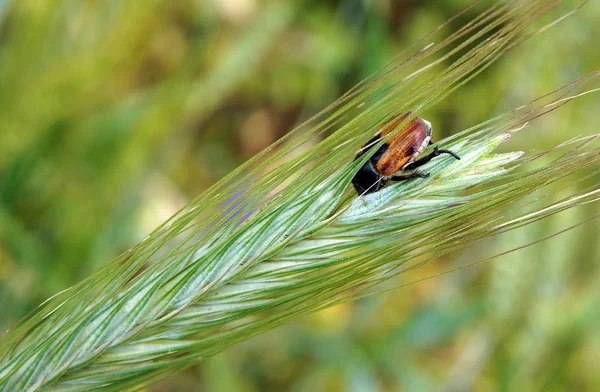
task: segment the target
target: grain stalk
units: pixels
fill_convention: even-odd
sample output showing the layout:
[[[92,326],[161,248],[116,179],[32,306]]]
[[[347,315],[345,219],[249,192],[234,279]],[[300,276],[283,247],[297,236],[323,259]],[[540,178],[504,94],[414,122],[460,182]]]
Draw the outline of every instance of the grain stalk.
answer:
[[[599,150],[590,148],[595,138],[573,140],[557,148],[555,161],[540,168],[532,165],[540,155],[527,156],[520,152],[494,153],[496,147],[541,115],[553,111],[581,94],[594,90],[598,80],[597,71],[530,103],[439,142],[439,147],[460,153],[460,162],[444,155],[426,165],[431,177],[394,184],[374,194],[358,197],[349,184],[355,172],[370,156],[352,160],[358,150],[393,115],[408,111],[413,113],[404,123],[438,102],[486,68],[502,54],[523,41],[524,30],[561,1],[514,1],[498,2],[450,37],[436,44],[420,41],[421,49],[409,56],[402,54],[319,114],[199,196],[130,250],[87,279],[49,299],[0,340],[0,390],[117,390],[142,388],[255,335],[271,329],[301,315],[361,296],[383,281],[471,243],[540,220],[564,210],[597,201],[600,191],[597,186],[541,208],[526,203],[527,197],[579,172],[592,170],[600,160]],[[309,149],[304,147],[327,133],[332,134]],[[435,71],[443,61],[453,61],[447,68]]]

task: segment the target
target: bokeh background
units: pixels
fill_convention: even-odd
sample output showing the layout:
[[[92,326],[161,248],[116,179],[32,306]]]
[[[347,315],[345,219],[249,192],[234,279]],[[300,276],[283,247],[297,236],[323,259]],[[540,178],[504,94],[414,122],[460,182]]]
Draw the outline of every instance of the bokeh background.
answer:
[[[4,331],[46,298],[72,285],[129,248],[197,194],[344,93],[405,48],[471,3],[467,0],[405,1],[381,0],[127,0],[115,1],[69,0],[0,0],[0,328]],[[149,388],[153,391],[325,391],[600,390],[600,262],[600,224],[593,222],[551,240],[487,263],[310,315],[232,348],[175,377]],[[592,0],[581,12],[509,53],[473,81],[423,115],[432,122],[438,140],[524,103],[600,67],[598,50],[600,2]],[[540,152],[575,136],[599,133],[600,98],[593,94],[577,100],[514,136],[504,149]],[[465,249],[390,283],[390,287],[469,263],[536,240],[600,212],[590,204]],[[478,6],[440,32],[447,36],[485,8]],[[554,16],[578,3],[568,1]],[[557,192],[555,198],[570,194],[568,189]]]

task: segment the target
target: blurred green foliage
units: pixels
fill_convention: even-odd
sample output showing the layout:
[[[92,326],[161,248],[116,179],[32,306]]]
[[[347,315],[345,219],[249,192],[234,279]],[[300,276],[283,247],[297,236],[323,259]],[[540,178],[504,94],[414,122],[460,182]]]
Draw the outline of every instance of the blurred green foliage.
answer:
[[[0,327],[5,330],[49,296],[72,285],[137,242],[191,198],[332,101],[418,39],[467,6],[470,1],[440,0],[427,2],[382,0],[294,1],[226,0],[0,1]],[[323,391],[518,390],[599,390],[600,384],[596,360],[600,354],[600,289],[600,226],[595,222],[496,261],[317,313],[237,346],[151,389],[156,390],[256,391],[261,390]],[[424,116],[433,123],[436,140],[523,104],[599,67],[594,37],[598,37],[600,2],[589,2],[582,11],[516,49]],[[545,117],[514,137],[505,149],[542,151],[573,137],[597,132],[599,97],[591,94]],[[583,220],[599,211],[586,206],[483,243],[418,270],[403,281],[427,276],[531,242]],[[477,6],[432,36],[432,40],[448,35],[483,9]],[[576,4],[570,1],[554,17]],[[573,186],[585,187],[592,179]]]

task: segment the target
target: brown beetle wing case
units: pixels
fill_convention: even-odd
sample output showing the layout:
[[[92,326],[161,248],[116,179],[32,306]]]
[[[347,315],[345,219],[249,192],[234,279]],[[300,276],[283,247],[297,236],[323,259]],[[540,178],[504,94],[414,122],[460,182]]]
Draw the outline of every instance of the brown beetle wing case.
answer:
[[[430,136],[430,131],[425,123],[422,119],[417,117],[400,129],[387,140],[387,148],[375,165],[378,172],[385,176],[390,176],[400,170],[411,161],[415,154],[419,154]],[[393,120],[381,133],[382,137],[392,132],[397,125],[407,116],[405,115]]]

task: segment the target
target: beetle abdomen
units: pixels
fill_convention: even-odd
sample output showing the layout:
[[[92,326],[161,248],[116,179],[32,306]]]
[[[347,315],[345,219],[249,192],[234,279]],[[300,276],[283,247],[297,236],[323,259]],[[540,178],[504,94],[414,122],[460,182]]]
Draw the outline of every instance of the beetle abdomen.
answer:
[[[376,163],[376,169],[384,176],[388,176],[392,175],[403,168],[407,164],[416,158],[425,148],[431,137],[431,128],[420,118],[415,118],[405,126],[394,134],[388,141],[388,147]]]
[[[393,154],[389,154],[385,156],[385,159],[381,159],[376,166],[377,170],[380,174],[384,176],[388,176],[392,175],[398,171],[410,160],[410,156],[400,156]]]

